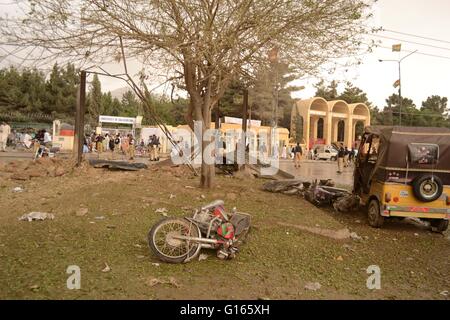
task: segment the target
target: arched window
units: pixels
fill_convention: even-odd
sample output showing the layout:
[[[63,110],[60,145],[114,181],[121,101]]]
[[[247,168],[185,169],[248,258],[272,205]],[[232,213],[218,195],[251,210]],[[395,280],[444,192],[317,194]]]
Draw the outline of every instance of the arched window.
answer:
[[[342,120],[341,119],[338,123],[338,142],[344,142],[345,136],[345,122]]]
[[[325,119],[321,118],[318,120],[317,129],[317,138],[319,139],[323,139],[324,137],[324,120]]]

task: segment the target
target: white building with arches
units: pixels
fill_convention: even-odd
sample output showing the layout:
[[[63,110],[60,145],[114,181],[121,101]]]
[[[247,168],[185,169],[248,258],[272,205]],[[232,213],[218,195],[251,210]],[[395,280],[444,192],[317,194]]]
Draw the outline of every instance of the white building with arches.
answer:
[[[342,143],[349,148],[354,147],[359,138],[363,128],[370,125],[370,109],[363,103],[349,104],[342,100],[328,101],[320,97],[316,97],[306,100],[301,100],[296,102],[292,110],[291,121],[291,136],[294,140],[303,142],[309,150],[314,144],[321,144]]]

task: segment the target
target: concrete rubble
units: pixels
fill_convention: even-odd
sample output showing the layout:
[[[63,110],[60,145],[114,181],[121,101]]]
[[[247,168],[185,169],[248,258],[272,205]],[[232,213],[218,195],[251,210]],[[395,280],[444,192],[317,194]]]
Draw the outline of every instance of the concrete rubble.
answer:
[[[73,171],[74,164],[73,161],[56,158],[39,158],[33,161],[23,161],[15,160],[8,163],[0,163],[0,178],[4,178],[13,180],[26,181],[34,178],[49,177],[58,177],[63,176]],[[13,192],[19,192],[18,189]]]

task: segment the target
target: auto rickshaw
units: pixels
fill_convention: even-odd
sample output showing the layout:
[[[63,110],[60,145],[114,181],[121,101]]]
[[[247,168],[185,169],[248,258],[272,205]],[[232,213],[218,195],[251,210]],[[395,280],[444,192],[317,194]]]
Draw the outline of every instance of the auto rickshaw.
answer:
[[[425,221],[429,221],[433,231],[442,232],[448,228],[450,216],[450,130],[445,128],[398,127],[373,126],[366,127],[362,138],[355,164],[353,192],[361,198],[361,203],[367,206],[369,224],[373,227],[380,228],[386,219],[393,217],[403,218],[408,217],[415,217]]]

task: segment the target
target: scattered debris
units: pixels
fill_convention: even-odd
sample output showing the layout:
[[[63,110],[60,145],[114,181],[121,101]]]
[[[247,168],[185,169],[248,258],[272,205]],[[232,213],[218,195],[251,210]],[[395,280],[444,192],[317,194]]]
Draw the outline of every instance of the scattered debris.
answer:
[[[95,168],[107,168],[110,170],[118,170],[133,171],[137,171],[143,169],[147,169],[148,167],[146,164],[142,163],[132,163],[125,161],[106,160],[94,159],[90,159],[89,164]]]
[[[360,241],[358,240],[362,240],[362,237],[360,236],[355,232],[351,232],[350,234],[350,238],[353,240]]]
[[[138,244],[134,244],[133,246],[138,248],[142,248],[142,245]]]
[[[103,220],[106,218],[103,216],[96,216],[95,219],[98,220]]]
[[[159,208],[155,210],[155,213],[158,213],[166,217],[167,217],[167,212],[169,211],[165,208]]]
[[[339,256],[335,259],[338,261],[343,261],[344,260],[342,256]]]
[[[198,260],[198,261],[202,261],[207,259],[208,258],[208,254],[200,254]]]
[[[347,244],[345,244],[344,243],[343,248],[348,250],[354,252],[354,250],[351,245]]]
[[[169,284],[174,286],[177,288],[181,287],[182,286],[178,284],[177,280],[173,277],[170,277],[166,278],[160,278],[162,279],[156,278],[152,278],[146,281],[146,284],[151,287],[152,287],[158,284]]]
[[[277,181],[272,181],[268,182],[263,185],[263,190],[275,193],[286,192],[292,192],[293,194],[301,192],[303,189],[303,181],[299,180],[279,180]]]
[[[303,231],[307,231],[312,233],[330,238],[337,240],[345,240],[350,238],[351,236],[350,231],[347,229],[334,230],[314,227],[309,227],[301,225],[294,225],[281,222],[277,223],[282,226],[295,228]]]
[[[321,284],[317,282],[308,282],[305,286],[304,288],[308,290],[315,291],[319,290],[321,288]]]
[[[25,190],[21,187],[15,187],[13,190],[14,193],[19,193],[24,191]]]
[[[35,291],[36,291],[41,287],[38,285],[32,285],[31,287],[30,285],[30,290]]]
[[[185,186],[186,189],[195,189],[195,187],[191,186]]]
[[[419,234],[418,233],[414,233],[414,236],[419,236]]]
[[[110,272],[111,270],[110,266],[105,262],[105,268],[101,270],[102,272],[107,273],[105,272]]]
[[[24,221],[30,221],[37,220],[42,221],[48,219],[52,220],[54,219],[54,215],[50,213],[40,212],[31,212],[20,217],[19,220]]]
[[[441,291],[440,294],[440,295],[447,296],[449,295],[449,291],[447,290],[443,290],[445,291]]]
[[[159,267],[161,265],[158,263],[152,263],[153,266]]]
[[[146,257],[143,255],[136,255],[136,258],[139,259],[143,259]]]
[[[244,165],[236,171],[232,173],[234,178],[241,179],[256,179],[254,178],[260,175],[260,174],[259,170],[254,166],[248,165]],[[224,171],[227,173],[228,173],[226,170]]]
[[[333,208],[338,212],[353,212],[358,210],[360,206],[360,197],[355,195],[349,195],[339,198],[333,202]]]
[[[201,199],[205,199],[206,198],[205,195],[202,194],[200,197]]]
[[[174,194],[170,194],[169,199],[172,199],[176,197]]]
[[[84,216],[89,212],[88,208],[81,208],[77,210],[76,215],[77,216],[82,217],[80,216]]]

